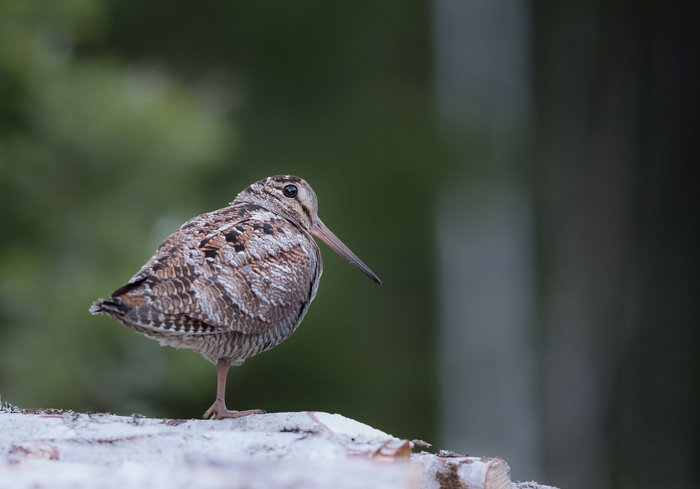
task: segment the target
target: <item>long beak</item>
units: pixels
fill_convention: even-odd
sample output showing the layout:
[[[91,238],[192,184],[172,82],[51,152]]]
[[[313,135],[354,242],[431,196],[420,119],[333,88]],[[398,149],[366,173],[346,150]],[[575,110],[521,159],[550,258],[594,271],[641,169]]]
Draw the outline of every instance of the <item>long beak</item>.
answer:
[[[349,262],[377,284],[381,284],[381,282],[375,274],[344,244],[322,223],[318,217],[315,218],[310,230],[313,235],[319,238],[338,254]]]

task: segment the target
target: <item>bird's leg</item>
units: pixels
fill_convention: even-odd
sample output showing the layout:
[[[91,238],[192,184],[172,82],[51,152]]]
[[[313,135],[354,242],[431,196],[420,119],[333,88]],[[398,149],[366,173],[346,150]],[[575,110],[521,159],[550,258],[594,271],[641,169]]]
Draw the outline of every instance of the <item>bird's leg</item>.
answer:
[[[244,411],[228,411],[225,405],[225,396],[226,378],[231,362],[224,359],[219,359],[217,363],[217,397],[215,402],[204,414],[204,419],[211,417],[211,419],[237,418],[247,416],[253,414],[265,414],[265,411],[259,409]]]

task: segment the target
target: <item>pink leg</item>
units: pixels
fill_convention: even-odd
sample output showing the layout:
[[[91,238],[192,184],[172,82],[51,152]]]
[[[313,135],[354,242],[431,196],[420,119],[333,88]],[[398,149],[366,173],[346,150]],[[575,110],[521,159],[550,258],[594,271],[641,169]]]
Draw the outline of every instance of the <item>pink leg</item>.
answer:
[[[215,402],[205,413],[203,417],[206,419],[211,415],[211,419],[237,418],[247,416],[253,414],[265,414],[265,411],[259,409],[243,411],[228,411],[225,405],[225,390],[227,373],[231,363],[223,359],[219,359],[217,363],[217,397]]]

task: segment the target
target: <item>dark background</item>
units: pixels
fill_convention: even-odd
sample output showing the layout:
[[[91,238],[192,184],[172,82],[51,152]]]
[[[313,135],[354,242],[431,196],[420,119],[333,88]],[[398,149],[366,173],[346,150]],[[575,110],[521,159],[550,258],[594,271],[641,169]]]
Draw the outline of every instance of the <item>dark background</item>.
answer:
[[[528,35],[523,57],[531,107],[504,163],[493,164],[500,143],[471,122],[447,122],[445,103],[436,96],[440,25],[434,21],[447,0],[360,2],[97,0],[67,1],[11,0],[0,4],[0,395],[14,405],[168,417],[199,417],[215,398],[215,368],[193,352],[163,348],[105,317],[90,317],[88,306],[128,280],[152,254],[159,242],[190,217],[227,205],[244,186],[272,174],[297,174],[310,182],[319,197],[319,216],[384,282],[379,288],[321,244],[326,267],[318,295],[302,327],[283,344],[229,372],[228,404],[231,409],[263,408],[269,412],[307,410],[337,412],[403,438],[420,438],[456,451],[465,447],[440,445],[451,427],[444,425],[445,389],[464,389],[441,382],[441,283],[440,221],[446,194],[460,194],[461,182],[489,190],[493,181],[513,181],[532,210],[532,322],[521,325],[534,347],[533,387],[536,466],[513,467],[513,480],[534,477],[560,487],[698,487],[700,459],[700,147],[696,142],[700,110],[700,3],[677,1],[534,0],[520,3]],[[507,442],[499,453],[469,453],[508,456]]]

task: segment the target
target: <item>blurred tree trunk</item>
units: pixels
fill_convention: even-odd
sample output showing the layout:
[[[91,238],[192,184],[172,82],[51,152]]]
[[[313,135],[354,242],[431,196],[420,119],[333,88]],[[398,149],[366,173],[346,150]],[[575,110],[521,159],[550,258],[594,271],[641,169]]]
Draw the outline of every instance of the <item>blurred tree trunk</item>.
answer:
[[[439,264],[441,328],[439,347],[441,390],[441,440],[448,448],[465,453],[495,453],[508,460],[516,480],[539,479],[539,438],[536,354],[535,349],[535,279],[534,226],[530,152],[532,112],[529,3],[525,0],[473,0],[466,2],[439,0],[435,1],[435,83],[437,107],[445,139],[460,167],[443,181],[436,212]]]
[[[698,477],[698,392],[700,365],[698,358],[700,217],[698,201],[698,145],[693,140],[700,112],[698,90],[700,85],[698,17],[698,2],[607,2],[538,0],[534,1],[536,84],[539,135],[539,203],[544,332],[544,450],[545,480],[568,489],[591,487],[647,487],[663,485],[688,488]],[[651,464],[653,455],[665,461]]]

